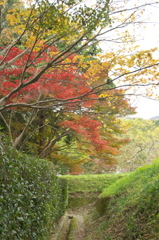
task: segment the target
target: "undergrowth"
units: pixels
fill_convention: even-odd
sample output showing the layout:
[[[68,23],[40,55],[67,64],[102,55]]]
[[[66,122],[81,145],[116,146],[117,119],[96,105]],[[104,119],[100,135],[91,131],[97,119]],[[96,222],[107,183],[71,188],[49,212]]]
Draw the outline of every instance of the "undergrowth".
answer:
[[[144,240],[148,239],[155,240],[159,239],[159,174],[159,159],[156,159],[152,165],[147,165],[137,170],[118,180],[111,185],[105,188],[101,194],[100,193],[99,199],[107,200],[109,197],[109,203],[106,211],[104,215],[89,222],[87,228],[87,239],[104,239],[111,240],[115,239],[122,240],[140,240]]]

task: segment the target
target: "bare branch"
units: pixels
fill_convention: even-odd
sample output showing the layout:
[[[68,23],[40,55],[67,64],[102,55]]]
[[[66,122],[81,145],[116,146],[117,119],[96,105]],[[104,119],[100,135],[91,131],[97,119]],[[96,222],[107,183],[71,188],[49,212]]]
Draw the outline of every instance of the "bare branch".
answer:
[[[13,141],[12,146],[14,148],[16,148],[18,146],[22,139],[25,133],[29,126],[33,121],[35,118],[37,114],[37,111],[33,110],[32,114],[31,115],[29,120],[25,126],[23,130],[18,137],[15,137],[17,138]]]
[[[0,115],[6,126],[8,130],[9,136],[11,140],[12,143],[13,141],[11,129],[11,127],[10,123],[8,124],[5,118],[2,113],[1,111],[0,114]]]
[[[158,3],[154,2],[153,3],[149,3],[140,5],[135,7],[129,8],[127,8],[120,10],[112,12],[110,12],[110,15],[113,15],[119,13],[126,12],[134,10],[139,10],[137,9],[145,7],[155,5]]]
[[[29,52],[29,48],[26,49],[21,53],[9,61],[5,63],[1,66],[0,67],[0,71],[5,69],[6,68],[10,67],[15,61],[19,59],[28,52]]]
[[[48,145],[44,148],[40,154],[40,156],[45,157],[49,155],[51,153],[52,149],[52,148],[56,143],[58,141],[63,137],[71,133],[71,130],[70,129],[64,132],[54,139],[51,140]]]

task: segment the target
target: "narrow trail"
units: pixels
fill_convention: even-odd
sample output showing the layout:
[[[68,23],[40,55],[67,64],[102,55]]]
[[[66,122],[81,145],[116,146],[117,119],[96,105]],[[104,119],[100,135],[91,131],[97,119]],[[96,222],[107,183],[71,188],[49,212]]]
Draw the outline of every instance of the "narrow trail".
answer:
[[[86,228],[85,223],[85,218],[92,208],[92,204],[90,204],[80,208],[74,209],[68,209],[64,216],[61,218],[58,224],[55,229],[57,230],[53,233],[51,235],[49,240],[84,240],[85,238],[85,232]]]
[[[85,235],[85,231],[84,216],[77,214],[71,214],[72,218],[72,225],[73,225],[73,221],[74,221],[75,226],[71,226],[73,227],[71,228],[70,229],[68,236],[72,236],[70,237],[75,240],[75,239],[82,240],[84,239]]]

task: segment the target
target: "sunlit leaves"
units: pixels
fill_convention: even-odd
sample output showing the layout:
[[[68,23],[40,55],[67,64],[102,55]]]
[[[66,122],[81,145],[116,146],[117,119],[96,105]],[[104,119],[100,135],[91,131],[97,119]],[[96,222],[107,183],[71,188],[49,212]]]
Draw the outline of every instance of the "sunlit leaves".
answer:
[[[37,43],[37,41],[41,41],[44,39],[47,41],[52,41],[56,44],[61,45],[64,41],[68,44],[72,44],[73,42],[78,41],[80,37],[84,36],[91,37],[99,27],[103,25],[107,25],[110,21],[108,13],[109,9],[107,2],[100,2],[96,5],[94,7],[87,4],[82,3],[82,1],[56,1],[58,0],[50,1],[36,1],[36,2],[27,0],[19,3],[13,2],[11,8],[8,8],[5,14],[5,20],[6,24],[1,33],[5,38],[6,43],[4,44],[10,43],[16,38],[20,37],[20,45],[22,44],[28,46],[29,42],[31,47]]]
[[[132,171],[139,167],[152,162],[158,155],[159,153],[158,148],[159,140],[158,136],[159,132],[158,121],[140,119],[136,118],[138,119],[132,119],[122,120],[122,127],[128,132],[124,135],[130,139],[130,143],[124,146],[122,150],[121,155],[117,158],[119,159],[118,166],[119,171],[125,172],[130,171]]]

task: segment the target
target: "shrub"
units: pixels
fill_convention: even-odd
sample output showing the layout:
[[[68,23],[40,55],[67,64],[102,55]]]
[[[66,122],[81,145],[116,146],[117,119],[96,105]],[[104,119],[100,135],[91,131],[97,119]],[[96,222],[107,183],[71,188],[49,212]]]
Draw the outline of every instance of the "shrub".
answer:
[[[21,239],[25,240],[32,239],[36,240],[46,239],[53,228],[55,223],[59,218],[65,212],[67,199],[66,184],[65,180],[61,179],[54,175],[51,163],[41,159],[36,159],[30,156],[26,155],[8,147],[4,149],[4,146],[0,145],[0,196],[0,210],[1,214],[0,219],[0,235],[3,240]]]

